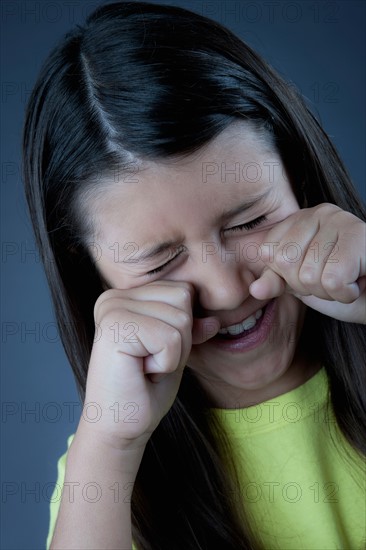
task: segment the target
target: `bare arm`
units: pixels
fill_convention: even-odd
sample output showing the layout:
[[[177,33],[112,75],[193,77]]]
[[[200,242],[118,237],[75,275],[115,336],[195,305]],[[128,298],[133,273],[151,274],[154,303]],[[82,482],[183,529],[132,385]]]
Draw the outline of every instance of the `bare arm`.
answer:
[[[130,550],[132,546],[131,523],[131,508],[130,499],[134,483],[143,454],[144,448],[127,450],[114,449],[100,441],[90,429],[81,422],[69,450],[66,467],[64,487],[53,538],[50,546],[50,550],[66,549],[70,550],[97,549],[103,550],[107,549]]]
[[[97,422],[90,422],[82,417],[68,454],[62,498],[50,550],[82,550],[131,549],[131,511],[130,498],[146,444],[162,418],[170,409],[178,391],[185,365],[191,349],[193,320],[192,305],[193,287],[187,283],[160,281],[142,287],[125,290],[111,289],[103,293],[97,300],[94,311],[96,325],[99,330],[92,349],[88,372],[84,408],[89,404],[97,405],[101,415]],[[199,319],[195,326],[194,342],[201,342],[210,337],[203,329],[204,319]],[[124,327],[133,325],[136,329],[134,338],[126,337]],[[111,328],[120,327],[118,338]],[[220,325],[216,319],[217,331]],[[129,406],[134,410],[130,415]]]

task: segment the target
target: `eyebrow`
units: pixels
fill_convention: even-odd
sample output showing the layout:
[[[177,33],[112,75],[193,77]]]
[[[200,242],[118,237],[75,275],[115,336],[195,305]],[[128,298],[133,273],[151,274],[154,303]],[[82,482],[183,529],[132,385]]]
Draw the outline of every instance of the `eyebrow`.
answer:
[[[125,260],[123,263],[135,263],[150,259],[166,251],[167,250],[180,245],[184,239],[183,238],[175,240],[171,239],[157,244],[138,255],[133,255],[133,258]],[[250,209],[266,198],[271,191],[269,188],[266,192],[250,200],[246,200],[228,211],[222,213],[219,218],[220,222],[222,223],[233,217]]]

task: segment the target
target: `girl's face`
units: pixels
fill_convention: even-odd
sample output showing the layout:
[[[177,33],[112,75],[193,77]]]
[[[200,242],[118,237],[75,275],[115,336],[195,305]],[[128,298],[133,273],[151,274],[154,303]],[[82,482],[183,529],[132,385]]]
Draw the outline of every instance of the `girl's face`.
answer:
[[[284,391],[290,383],[294,388],[304,377],[304,366],[295,354],[298,338],[302,327],[305,306],[291,294],[284,294],[270,303],[253,298],[249,293],[249,285],[261,275],[263,267],[260,245],[276,250],[276,243],[267,243],[266,238],[269,229],[300,209],[280,158],[268,140],[243,121],[231,125],[205,147],[183,160],[164,162],[148,162],[141,164],[135,172],[107,183],[104,194],[94,203],[93,214],[95,225],[94,248],[98,253],[97,267],[110,288],[125,289],[142,286],[156,280],[186,281],[192,284],[196,291],[194,317],[217,316],[223,327],[231,326],[257,314],[258,322],[244,338],[235,339],[215,337],[192,347],[188,364],[219,407],[229,408],[251,404],[265,400]]]

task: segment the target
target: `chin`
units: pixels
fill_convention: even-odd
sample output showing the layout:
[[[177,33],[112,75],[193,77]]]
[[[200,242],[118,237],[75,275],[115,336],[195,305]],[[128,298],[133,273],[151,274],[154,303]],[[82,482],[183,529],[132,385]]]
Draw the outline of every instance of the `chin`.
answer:
[[[248,390],[257,390],[265,388],[271,384],[274,383],[284,376],[291,366],[291,360],[287,361],[283,365],[283,357],[277,362],[273,360],[269,361],[264,364],[257,364],[255,363],[250,366],[244,368],[237,382],[237,387]]]
[[[215,360],[211,355],[211,360],[203,363],[194,362],[189,365],[204,388],[208,391],[216,406],[227,408],[251,406],[268,400],[275,396],[285,392],[296,385],[296,380],[302,380],[300,370],[304,367],[295,359],[296,345],[285,350],[282,348],[275,351],[273,349],[247,363],[241,357],[241,361],[233,361],[224,367],[222,361],[215,364]]]

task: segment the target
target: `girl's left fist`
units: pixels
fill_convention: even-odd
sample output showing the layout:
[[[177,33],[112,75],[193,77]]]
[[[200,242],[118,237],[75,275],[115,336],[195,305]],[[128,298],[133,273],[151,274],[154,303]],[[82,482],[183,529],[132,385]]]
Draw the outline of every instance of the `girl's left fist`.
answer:
[[[358,323],[366,323],[366,224],[354,215],[332,204],[324,203],[311,208],[302,209],[292,214],[269,231],[262,245],[261,258],[266,266],[261,275],[250,287],[250,293],[257,299],[269,299],[287,292],[294,294],[307,305],[325,314],[340,320]]]

